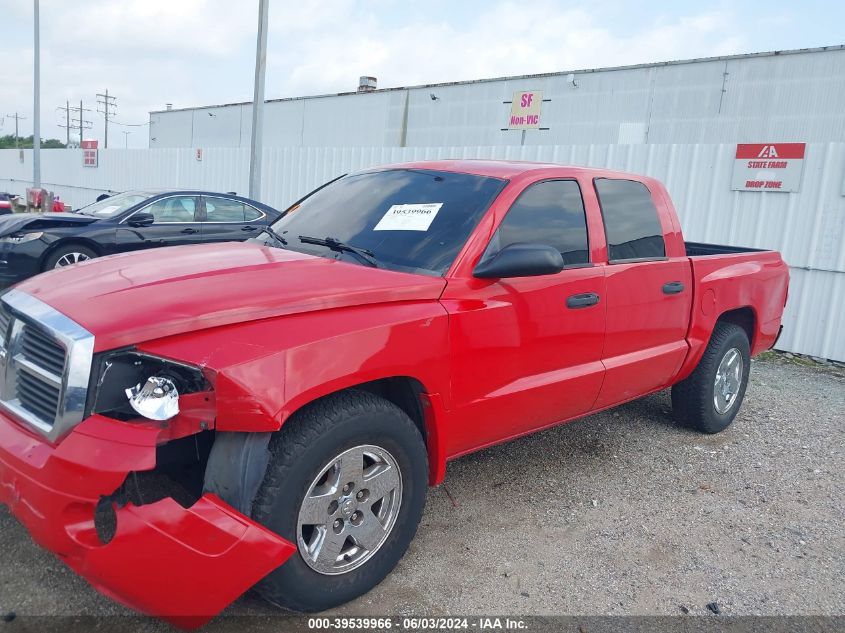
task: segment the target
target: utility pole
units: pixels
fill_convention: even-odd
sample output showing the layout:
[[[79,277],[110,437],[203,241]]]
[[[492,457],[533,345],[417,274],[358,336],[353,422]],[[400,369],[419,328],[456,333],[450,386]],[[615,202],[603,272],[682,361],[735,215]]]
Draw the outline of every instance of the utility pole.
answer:
[[[97,93],[96,95],[98,104],[103,106],[102,110],[98,109],[97,111],[103,113],[105,122],[104,129],[104,147],[108,149],[108,130],[109,116],[115,114],[116,106],[116,99],[114,96],[110,96],[107,89],[102,93]]]
[[[18,141],[19,133],[19,120],[25,120],[26,117],[21,116],[16,112],[13,114],[7,114],[6,117],[14,118],[15,122],[15,148],[17,149],[19,145]]]
[[[260,200],[263,121],[267,38],[269,0],[259,0],[259,13],[257,41],[252,119],[250,163],[249,184],[249,197]]]
[[[40,139],[40,33],[39,24],[40,20],[39,11],[39,0],[34,0],[34,97],[33,114],[34,118],[33,135],[33,188],[41,188]]]
[[[92,128],[92,121],[84,119],[84,112],[90,112],[91,110],[83,107],[83,103],[81,100],[78,107],[69,105],[69,101],[66,108],[59,107],[58,110],[66,110],[67,114],[67,123],[63,125],[59,122],[58,127],[66,127],[68,131],[67,137],[69,142],[69,133],[71,129],[77,129],[79,132],[79,138],[80,146],[83,139],[83,131]],[[72,118],[71,113],[78,113],[78,117],[74,116]]]
[[[128,137],[131,133],[131,131],[122,131],[125,137],[125,148],[128,148]]]
[[[65,115],[66,115],[65,120],[66,118],[65,124],[57,123],[58,126],[66,129],[66,147],[70,145],[70,131],[71,127],[70,118],[70,114],[72,109],[69,104],[69,101],[66,101],[66,106],[64,107],[59,106],[57,109],[59,111],[64,111]]]

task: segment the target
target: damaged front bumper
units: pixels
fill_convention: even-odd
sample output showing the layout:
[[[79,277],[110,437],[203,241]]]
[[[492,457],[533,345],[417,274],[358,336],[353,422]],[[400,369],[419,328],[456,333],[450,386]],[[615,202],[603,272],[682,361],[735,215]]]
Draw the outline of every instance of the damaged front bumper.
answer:
[[[94,415],[82,422],[56,446],[48,444],[0,412],[0,501],[8,506],[36,542],[57,555],[99,591],[132,608],[187,628],[201,626],[271,571],[285,562],[295,552],[295,545],[263,527],[214,496],[206,493],[187,509],[169,497],[144,505],[127,504],[115,509],[116,525],[107,544],[98,535],[95,515],[99,501],[115,492],[131,473],[155,469],[159,429],[129,424]]]

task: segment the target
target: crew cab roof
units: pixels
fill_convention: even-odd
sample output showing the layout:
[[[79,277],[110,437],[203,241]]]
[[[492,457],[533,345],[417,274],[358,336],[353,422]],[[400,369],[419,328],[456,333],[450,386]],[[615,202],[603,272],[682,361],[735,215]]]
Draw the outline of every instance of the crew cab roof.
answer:
[[[496,178],[509,179],[532,172],[547,171],[553,171],[558,175],[563,176],[567,175],[574,176],[587,173],[597,176],[601,176],[641,180],[647,180],[641,175],[619,171],[583,166],[571,166],[549,163],[522,161],[473,159],[445,159],[443,160],[419,161],[378,166],[366,171],[377,171],[391,169],[422,169],[463,173]]]

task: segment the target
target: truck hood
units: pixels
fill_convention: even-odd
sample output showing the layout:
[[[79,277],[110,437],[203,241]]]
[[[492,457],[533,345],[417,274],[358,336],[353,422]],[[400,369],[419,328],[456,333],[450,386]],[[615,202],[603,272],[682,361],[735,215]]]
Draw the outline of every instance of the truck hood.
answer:
[[[391,271],[249,243],[221,243],[163,248],[96,259],[35,276],[15,288],[36,297],[77,322],[95,335],[95,351],[101,351],[201,329],[285,315],[377,303],[437,299],[445,286],[445,279]]]
[[[5,236],[21,230],[46,230],[51,228],[86,225],[98,220],[95,217],[66,212],[57,213],[17,213],[0,216],[0,236]]]

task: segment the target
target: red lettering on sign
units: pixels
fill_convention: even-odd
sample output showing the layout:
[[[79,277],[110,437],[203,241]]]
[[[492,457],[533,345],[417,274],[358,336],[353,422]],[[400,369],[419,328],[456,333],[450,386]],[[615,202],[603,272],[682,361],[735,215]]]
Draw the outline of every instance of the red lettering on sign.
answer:
[[[521,107],[526,108],[530,107],[533,99],[533,93],[524,93],[521,98]]]

